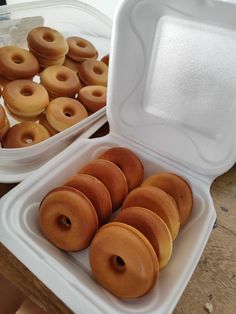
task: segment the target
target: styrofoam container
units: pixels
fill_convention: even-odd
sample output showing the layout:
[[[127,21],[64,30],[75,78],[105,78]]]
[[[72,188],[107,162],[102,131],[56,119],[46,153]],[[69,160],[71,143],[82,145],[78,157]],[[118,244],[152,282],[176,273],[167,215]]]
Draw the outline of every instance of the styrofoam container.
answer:
[[[107,112],[111,130],[110,134],[102,138],[76,141],[4,197],[0,204],[0,240],[75,313],[117,313],[167,314],[172,312],[188,282],[198,262],[214,224],[216,214],[210,192],[210,186],[213,179],[231,167],[236,160],[235,131],[235,119],[236,109],[234,101],[236,91],[233,83],[236,78],[234,57],[228,53],[236,43],[234,27],[235,26],[236,6],[223,2],[184,0],[175,1],[137,0],[125,0],[121,5],[116,16],[113,30],[111,55],[109,71],[109,90]],[[61,185],[70,176],[74,174],[83,166],[107,149],[116,146],[123,146],[132,150],[142,161],[145,171],[145,178],[154,173],[165,171],[176,173],[184,178],[192,187],[194,198],[194,206],[189,221],[181,230],[174,244],[173,254],[169,264],[160,272],[159,280],[150,293],[136,300],[122,301],[113,296],[94,281],[88,264],[88,250],[74,253],[64,253],[53,246],[42,236],[39,226],[39,203],[49,190]]]
[[[96,47],[99,53],[98,60],[110,51],[111,20],[94,8],[79,1],[69,0],[70,1],[54,0],[45,1],[26,3],[1,7],[0,14],[0,20],[5,20],[10,26],[12,21],[13,26],[11,31],[12,41],[15,44],[17,33],[21,38],[21,46],[27,46],[26,41],[27,33],[31,30],[30,26],[31,24],[29,20],[20,20],[25,18],[32,17],[32,22],[39,20],[39,15],[43,18],[45,26],[51,27],[61,32],[65,37],[74,36],[81,36],[91,41]],[[26,148],[6,149],[0,148],[0,182],[17,182],[21,181],[31,172],[39,167],[71,143],[77,136],[105,114],[105,108],[103,108],[75,125],[38,144]],[[7,36],[7,43],[11,40],[11,36]],[[17,23],[13,22],[17,19]],[[16,122],[12,121],[12,125]]]

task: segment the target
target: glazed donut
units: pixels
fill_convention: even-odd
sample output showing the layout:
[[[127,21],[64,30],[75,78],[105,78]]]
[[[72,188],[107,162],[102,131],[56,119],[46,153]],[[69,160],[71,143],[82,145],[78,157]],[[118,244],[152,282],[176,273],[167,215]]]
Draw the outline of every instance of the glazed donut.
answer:
[[[29,48],[32,52],[34,54],[43,58],[50,59],[54,59],[54,60],[62,57],[65,56],[68,51],[68,46],[67,42],[61,33],[51,28],[41,26],[43,27],[37,27],[31,30],[28,34],[27,39]]]
[[[103,62],[108,66],[109,66],[109,54],[108,54],[104,56],[103,56],[101,60]]]
[[[40,75],[41,82],[46,89],[48,90],[49,94],[53,97],[74,97],[76,93],[80,90],[81,86],[78,76],[73,71],[66,67],[61,65],[54,65],[56,66],[51,66],[45,69]]]
[[[87,59],[97,59],[98,54],[96,49],[92,43],[87,40],[80,37],[69,37],[67,40],[67,41],[69,48],[67,55],[70,58],[76,61],[81,62]]]
[[[45,88],[39,84],[36,83],[30,80],[16,80],[7,84],[4,88],[2,96],[4,100],[7,107],[14,115],[22,117],[34,117],[38,115],[43,112],[49,103],[49,97],[47,92]]]
[[[167,265],[171,257],[172,251],[172,238],[169,230],[167,226],[161,218],[157,215],[151,211],[145,208],[139,207],[130,207],[122,210],[120,212],[115,218],[114,221],[119,222],[125,223],[139,230],[149,241],[152,245],[157,255],[159,262],[160,269]]]
[[[99,223],[99,227],[100,226],[106,223],[110,217],[112,212],[112,205],[110,195],[107,189],[103,183],[96,178],[92,176],[84,174],[80,174],[75,176],[71,177],[66,181],[64,185],[72,187],[80,191],[86,195],[93,205],[97,213]]]
[[[154,187],[138,187],[129,193],[125,200],[123,204],[123,208],[139,206],[137,207],[143,207],[148,209],[152,211],[161,217],[161,219],[165,222],[169,229],[173,240],[176,238],[179,231],[180,225],[179,214],[177,206],[173,198],[168,194],[164,191],[158,188]]]
[[[46,117],[45,113],[42,113],[39,117],[39,124],[40,124],[45,127],[51,136],[58,134],[58,130],[57,132],[48,122],[46,118]]]
[[[157,187],[163,190],[174,198],[176,202],[179,211],[180,221],[180,226],[184,225],[187,221],[191,213],[193,205],[193,194],[191,188],[187,182],[182,178],[172,173],[159,173],[148,178],[143,182],[143,186],[152,186]]]
[[[85,85],[98,85],[107,86],[108,66],[103,62],[95,60],[85,60],[79,67],[79,77],[84,84]]]
[[[35,122],[24,122],[17,124],[10,128],[3,140],[1,145],[5,148],[19,148],[31,146],[41,142],[46,139],[50,137],[50,135],[46,129],[41,125]]]
[[[81,88],[78,94],[77,100],[78,99],[84,105],[87,110],[91,112],[95,112],[99,110],[105,106],[106,104],[106,100],[107,88],[104,86],[99,86],[93,85],[91,86],[86,86]]]
[[[139,159],[133,152],[126,148],[122,147],[114,147],[108,150],[107,150],[97,158],[101,159],[105,159],[110,161],[117,165],[122,171],[124,174],[126,178],[128,186],[128,190],[131,191],[142,183],[144,175],[144,168],[140,160]]]
[[[79,70],[79,65],[81,64],[73,60],[68,57],[65,57],[65,60],[63,65],[67,67],[77,73]]]
[[[65,60],[65,56],[63,56],[57,59],[49,59],[51,60],[41,57],[37,56],[37,58],[41,68],[44,68],[55,65],[63,65],[63,64]]]
[[[39,64],[37,60],[32,53],[22,48],[14,46],[5,46],[0,48],[0,72],[3,76],[9,80],[24,79],[31,78],[39,72]]]
[[[41,230],[45,237],[57,247],[66,251],[77,251],[86,248],[90,243],[98,227],[98,220],[96,212],[90,200],[81,192],[71,187],[67,187],[63,186],[55,189],[48,193],[41,203],[39,211]]]
[[[106,160],[99,159],[92,161],[82,168],[79,172],[81,174],[87,174],[95,177],[103,183],[109,191],[112,203],[113,210],[118,209],[121,205],[126,196],[128,191],[127,182],[125,177],[122,171],[113,163]]]
[[[51,101],[48,106],[46,110],[46,116],[47,120],[52,127],[56,130],[58,131],[62,131],[67,128],[72,126],[73,125],[88,117],[88,114],[86,110],[83,105],[79,102],[77,100],[65,97],[60,97]]]
[[[92,272],[95,278],[104,288],[117,297],[123,299],[127,299],[136,298],[144,295],[152,289],[159,275],[159,266],[157,257],[152,246],[143,234],[136,229],[124,223],[113,222],[105,225],[99,229],[91,243],[89,250],[89,260]]]

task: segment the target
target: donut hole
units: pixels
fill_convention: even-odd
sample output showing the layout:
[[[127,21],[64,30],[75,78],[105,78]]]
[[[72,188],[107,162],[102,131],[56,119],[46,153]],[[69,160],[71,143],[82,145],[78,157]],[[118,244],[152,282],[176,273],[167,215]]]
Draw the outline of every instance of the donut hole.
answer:
[[[53,35],[49,33],[45,33],[43,36],[44,41],[49,42],[53,42],[54,40],[54,36]]]
[[[31,96],[33,94],[33,90],[29,87],[24,87],[20,90],[20,94],[24,96]]]
[[[115,271],[122,272],[125,270],[126,266],[125,261],[122,259],[123,258],[117,255],[113,255],[115,256],[112,256],[111,260],[112,266]]]
[[[57,220],[58,225],[61,229],[68,230],[70,229],[72,224],[70,219],[66,216],[64,215],[60,215]]]
[[[103,95],[101,91],[97,90],[96,90],[92,92],[92,96],[97,97],[101,97]]]
[[[31,145],[33,143],[34,139],[34,137],[32,133],[26,133],[24,134],[23,134],[22,138],[22,142],[24,142],[26,144]]]
[[[81,48],[85,48],[87,46],[85,42],[81,41],[77,41],[79,42],[76,42],[76,45]]]
[[[12,57],[12,61],[17,64],[20,64],[24,62],[24,58],[22,56],[18,55],[13,55]]]
[[[63,112],[66,117],[70,117],[74,116],[75,112],[70,108],[65,108]]]
[[[103,69],[102,68],[98,66],[94,66],[93,68],[93,72],[98,75],[102,75],[103,73]]]
[[[67,80],[67,76],[63,73],[59,73],[58,75],[57,73],[56,79],[59,81],[63,82]]]

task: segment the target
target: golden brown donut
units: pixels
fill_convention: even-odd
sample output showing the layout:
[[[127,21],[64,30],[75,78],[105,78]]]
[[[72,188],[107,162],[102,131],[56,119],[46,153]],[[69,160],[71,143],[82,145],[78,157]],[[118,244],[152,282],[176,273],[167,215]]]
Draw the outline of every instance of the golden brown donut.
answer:
[[[40,227],[45,237],[57,247],[66,251],[77,251],[86,248],[90,243],[98,227],[98,220],[96,212],[90,200],[81,192],[71,187],[67,187],[63,186],[50,191],[46,196],[41,203],[39,215],[40,215]]]
[[[82,102],[86,109],[91,112],[95,112],[99,110],[105,106],[106,105],[106,101],[107,89],[105,86],[93,85],[91,86],[86,86],[81,88],[78,94],[78,95],[77,99]]]
[[[110,217],[112,212],[112,205],[110,195],[107,189],[103,183],[96,178],[92,176],[85,174],[80,174],[75,176],[71,177],[66,181],[64,185],[72,187],[80,191],[86,195],[93,205],[97,213],[99,223],[99,227],[100,226],[106,223]]]
[[[114,163],[121,169],[125,176],[127,181],[128,186],[128,190],[131,191],[142,183],[144,175],[144,168],[140,160],[133,152],[128,149],[124,147],[114,147],[112,148],[107,150],[98,157],[100,159],[105,159],[110,161]]]
[[[57,132],[48,122],[46,118],[46,117],[45,113],[42,113],[39,118],[39,124],[40,124],[45,127],[51,136],[58,134],[58,130]]]
[[[38,115],[43,112],[49,103],[49,97],[47,92],[45,88],[39,84],[36,83],[30,80],[16,80],[7,84],[4,88],[2,95],[6,105],[11,112],[17,116],[24,117],[34,117]]]
[[[120,207],[128,192],[127,181],[122,171],[113,163],[106,160],[98,159],[93,161],[92,161],[83,167],[79,172],[81,174],[87,174],[95,177],[103,183],[109,191],[112,203],[113,211]]]
[[[54,65],[56,66],[51,66],[45,69],[40,75],[41,82],[46,89],[48,90],[49,94],[53,97],[74,97],[76,93],[80,90],[81,86],[79,79],[75,72],[64,66],[60,65]]]
[[[4,125],[0,130],[0,141],[2,141],[5,136],[10,128],[10,124],[8,119],[6,116],[5,120],[5,124]]]
[[[75,72],[77,73],[79,71],[79,67],[80,63],[73,60],[66,56],[65,59],[64,63],[63,65],[69,68]]]
[[[130,207],[121,210],[117,216],[115,217],[114,221],[119,222],[125,223],[139,230],[149,241],[152,245],[157,255],[159,262],[160,269],[167,265],[171,257],[172,251],[172,238],[169,230],[167,226],[161,218],[152,211],[142,207]]]
[[[39,64],[37,60],[32,53],[22,48],[15,46],[5,46],[0,48],[0,72],[3,76],[9,80],[24,79],[31,78],[39,72]]]
[[[179,211],[180,221],[181,226],[186,223],[191,213],[193,205],[193,196],[191,188],[187,182],[182,178],[172,173],[160,173],[149,177],[143,182],[143,186],[152,186],[157,187],[163,190],[174,198],[176,202]]]
[[[39,56],[49,59],[56,59],[61,57],[67,53],[68,51],[68,46],[67,42],[60,32],[48,27],[40,26],[42,27],[37,27],[31,30],[28,35],[27,38],[29,48],[32,52],[37,54]]]
[[[143,234],[136,229],[124,223],[113,222],[105,225],[99,229],[90,245],[89,252],[89,260],[92,272],[95,278],[100,284],[102,286],[111,293],[121,299],[129,299],[141,297],[150,291],[156,282],[159,274],[159,266],[157,257],[152,246]]]
[[[58,131],[62,131],[67,128],[72,126],[73,125],[88,117],[88,114],[86,110],[83,105],[79,102],[77,100],[65,97],[60,97],[51,101],[48,106],[46,110],[46,116],[47,120],[52,127],[56,130]]]
[[[87,85],[98,85],[107,86],[108,67],[107,66],[104,62],[95,60],[86,60],[80,65],[78,75],[79,73],[79,77],[84,84]]]
[[[158,188],[149,186],[147,187],[139,187],[130,192],[126,198],[123,204],[123,208],[139,206],[137,207],[143,207],[151,210],[161,217],[161,219],[165,222],[169,229],[173,240],[175,239],[179,231],[180,225],[179,214],[177,206],[173,198],[168,194],[164,191]]]
[[[2,142],[2,146],[5,148],[19,148],[31,146],[41,142],[46,139],[50,137],[50,135],[46,129],[41,125],[35,122],[22,122],[11,127],[4,138]]]
[[[109,54],[108,54],[104,56],[103,56],[101,60],[103,62],[108,66],[109,66]]]
[[[80,37],[73,36],[75,37],[69,37],[67,40],[67,41],[69,48],[69,52],[68,50],[67,56],[73,60],[78,61],[76,62],[81,62],[87,59],[96,59],[98,55],[97,52],[97,51],[93,44],[87,40]]]

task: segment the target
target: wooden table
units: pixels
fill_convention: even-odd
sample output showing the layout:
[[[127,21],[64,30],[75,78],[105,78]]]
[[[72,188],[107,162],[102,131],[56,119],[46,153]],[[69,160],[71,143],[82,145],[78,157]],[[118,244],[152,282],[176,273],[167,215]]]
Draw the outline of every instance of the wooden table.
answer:
[[[207,302],[213,306],[213,313],[226,314],[236,314],[236,165],[232,169],[222,176],[216,179],[212,186],[211,191],[214,202],[217,212],[217,221],[201,259],[191,279],[174,312],[176,314],[194,314],[209,313],[212,311],[204,309]],[[26,294],[30,298],[35,301],[51,314],[66,314],[71,312],[60,300],[9,251],[0,243],[0,272]],[[4,194],[15,185],[0,184],[0,196]]]

